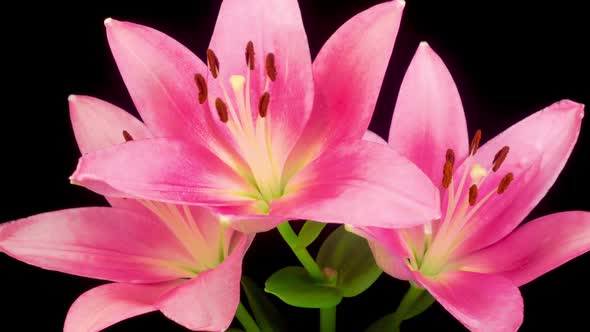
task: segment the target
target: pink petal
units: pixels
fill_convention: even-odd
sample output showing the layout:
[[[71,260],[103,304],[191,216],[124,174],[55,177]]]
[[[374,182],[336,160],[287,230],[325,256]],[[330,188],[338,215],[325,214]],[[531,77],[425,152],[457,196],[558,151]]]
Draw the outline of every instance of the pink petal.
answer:
[[[206,65],[188,49],[167,35],[148,27],[132,23],[106,19],[105,23],[109,44],[124,81],[135,104],[144,122],[156,137],[176,137],[206,146],[228,163],[243,165],[241,159],[236,155],[233,144],[221,130],[226,128],[210,110],[207,103],[198,104],[198,90],[194,78],[196,73],[205,73],[207,69]]]
[[[115,145],[124,143],[123,131],[127,131],[134,139],[144,139],[152,136],[149,131],[142,122],[120,108],[102,100],[88,96],[78,96],[72,95],[68,98],[70,110],[70,116],[76,140],[82,154],[84,154]]]
[[[414,227],[406,228],[402,231],[404,239],[407,244],[408,248],[413,248],[414,252],[418,252],[422,253],[424,250],[423,246],[424,240],[424,226],[416,226]],[[388,143],[378,135],[368,129],[363,136],[363,140],[381,144],[388,145]],[[378,244],[373,244],[372,246],[374,254],[383,256],[383,251]],[[399,270],[407,270],[407,265],[405,260],[399,260],[401,261],[388,264],[393,264],[400,265]],[[406,280],[411,278],[409,277],[395,277],[398,279],[402,279]],[[409,258],[411,254],[409,253],[404,257]],[[406,272],[400,272],[407,276],[408,271]],[[394,275],[386,270],[386,272],[393,276]]]
[[[77,183],[106,196],[125,197],[136,197],[167,202],[201,204],[227,204],[252,200],[242,195],[249,190],[249,184],[216,156],[201,145],[191,145],[171,139],[158,138],[130,142],[83,156],[80,160],[78,166],[71,179]]]
[[[313,71],[315,86],[314,108],[309,121],[295,149],[291,154],[288,164],[290,168],[297,167],[313,157],[313,150],[329,144],[349,139],[360,139],[369,125],[397,35],[405,2],[401,1],[389,1],[377,5],[351,18],[335,32],[321,49],[313,64]],[[288,170],[290,175],[295,170]]]
[[[310,115],[313,99],[313,84],[311,58],[298,4],[296,0],[223,0],[211,40],[210,47],[216,54],[219,59],[220,74],[216,80],[209,74],[210,104],[218,97],[224,99],[220,84],[224,84],[229,91],[229,76],[234,75],[247,76],[247,66],[244,54],[249,40],[254,46],[255,68],[250,72],[252,117],[258,118],[258,101],[264,92],[267,79],[266,68],[266,58],[269,53],[274,53],[277,73],[276,80],[269,83],[270,103],[268,114],[271,131],[271,140],[273,156],[277,165],[283,165],[287,156],[301,133]]]
[[[347,226],[347,229],[358,235],[367,239],[377,264],[384,272],[397,279],[404,280],[413,280],[414,277],[408,266],[407,259],[412,255],[404,242],[400,236],[397,230],[384,228],[372,227],[361,227]]]
[[[457,159],[461,160],[467,156],[468,142],[466,122],[460,97],[455,84],[448,70],[441,59],[426,43],[422,41],[406,73],[400,89],[390,128],[389,141],[391,146],[413,162],[430,177],[435,185],[440,186],[442,182],[442,171],[447,149],[453,149]]]
[[[397,35],[405,3],[404,1],[389,1],[377,5],[353,17],[338,29],[330,38],[322,48],[313,64],[314,72],[315,89],[318,96],[316,100],[313,116],[314,123],[319,124],[324,120],[328,121],[323,128],[329,140],[356,139],[361,138],[369,124],[381,87]]]
[[[223,215],[226,221],[230,224],[233,229],[245,234],[251,234],[269,231],[287,220],[283,217],[279,216],[262,215],[257,212],[252,204],[247,205],[223,206],[212,207],[217,211]]]
[[[133,139],[137,140],[151,137],[152,135],[142,122],[123,110],[109,103],[96,98],[86,96],[72,95],[68,98],[70,110],[70,116],[74,132],[78,146],[82,154],[93,152],[105,148],[115,145],[124,143],[123,131],[127,131],[131,135]],[[145,212],[145,208],[133,200],[125,200],[114,198],[106,198],[112,206],[130,209],[140,213]]]
[[[106,19],[105,23],[109,44],[124,81],[135,104],[144,121],[157,137],[181,137],[189,139],[206,139],[210,130],[204,114],[208,113],[198,102],[198,91],[194,81],[194,74],[206,71],[206,65],[188,49],[170,37],[158,31],[148,27],[132,23]]]
[[[193,275],[190,269],[191,260],[189,255],[161,222],[126,210],[102,207],[63,210],[41,214],[0,225],[0,250],[17,259],[42,268],[88,277],[123,282],[159,282]]]
[[[190,211],[191,218],[188,220],[193,221],[198,230],[198,234],[190,235],[191,236],[197,236],[200,243],[203,248],[199,252],[199,258],[203,257],[203,260],[208,254],[209,260],[207,261],[217,264],[219,261],[219,246],[220,240],[223,240],[225,246],[224,253],[227,256],[232,250],[237,241],[239,242],[245,236],[242,232],[238,232],[227,225],[233,226],[234,217],[223,214],[216,211],[218,207],[213,208],[201,206],[184,206],[183,209],[186,208]],[[246,237],[253,240],[253,234]]]
[[[285,190],[285,197],[271,203],[270,215],[287,217],[291,219],[305,219],[331,223],[342,223],[359,226],[406,227],[424,223],[440,216],[439,203],[439,191],[417,167],[387,146],[376,143],[358,140],[345,142],[328,150],[294,177],[288,184]]]
[[[191,330],[221,331],[227,329],[233,320],[240,297],[240,284],[243,256],[252,240],[242,237],[236,248],[226,260],[215,268],[201,273],[196,277],[165,295],[156,305],[167,317]]]
[[[363,136],[362,138],[363,140],[387,145],[388,144],[385,140],[375,133],[369,130],[367,130]]]
[[[509,234],[526,216],[548,191],[563,168],[577,140],[583,115],[583,105],[564,99],[530,116],[514,125],[482,146],[474,157],[474,161],[488,168],[496,153],[504,146],[510,146],[510,152],[499,170],[490,174],[480,190],[482,194],[494,190],[503,176],[509,172],[514,174],[514,183],[501,195],[494,194],[484,207],[477,212],[472,221],[472,228],[466,242],[457,250],[457,257],[487,246]]]
[[[519,290],[509,280],[499,276],[460,271],[448,271],[434,277],[430,277],[415,273],[419,283],[428,290],[433,297],[448,311],[471,331],[476,332],[516,332],[523,320],[523,302]]]
[[[92,289],[84,293],[72,304],[65,321],[64,328],[64,332],[97,332],[126,319],[157,310],[153,305],[162,295],[175,288],[183,282],[179,280],[155,284],[142,285],[115,283],[103,285]]]
[[[460,260],[458,264],[471,271],[486,273],[497,273],[509,279],[518,286],[529,282],[574,258],[590,250],[590,212],[571,211],[549,215],[529,222],[518,228],[508,236],[495,244]]]

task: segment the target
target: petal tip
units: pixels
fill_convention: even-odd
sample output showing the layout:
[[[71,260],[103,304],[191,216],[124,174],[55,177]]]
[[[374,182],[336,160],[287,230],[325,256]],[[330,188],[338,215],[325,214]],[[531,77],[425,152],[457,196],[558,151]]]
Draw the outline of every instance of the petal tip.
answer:
[[[438,56],[431,46],[427,41],[421,41],[419,44],[417,49],[415,53],[415,57],[417,56],[424,57],[430,61],[435,61],[434,59],[438,58]]]
[[[564,112],[574,112],[574,113],[580,120],[583,119],[584,115],[584,111],[585,105],[581,103],[576,102],[569,99],[564,99],[557,102],[556,103],[557,109]]]
[[[400,8],[404,8],[406,4],[406,1],[404,0],[399,0],[395,1],[398,7]]]
[[[104,21],[104,25],[107,27],[111,26],[113,24],[114,20],[110,17],[106,18]]]
[[[76,101],[78,98],[78,96],[73,94],[69,95],[67,98],[68,102],[72,103],[76,102]]]

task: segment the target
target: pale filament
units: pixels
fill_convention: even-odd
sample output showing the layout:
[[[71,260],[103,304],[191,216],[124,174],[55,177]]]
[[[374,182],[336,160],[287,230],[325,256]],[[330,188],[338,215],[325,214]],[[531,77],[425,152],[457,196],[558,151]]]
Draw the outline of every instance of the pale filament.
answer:
[[[462,240],[464,236],[474,224],[470,222],[473,217],[489,200],[496,193],[496,189],[491,189],[483,198],[479,198],[472,207],[469,203],[469,195],[466,193],[471,185],[481,186],[491,173],[493,165],[487,169],[476,163],[474,165],[471,160],[472,156],[469,156],[465,162],[465,166],[461,179],[457,188],[457,193],[454,192],[454,179],[452,178],[448,189],[449,191],[447,206],[447,211],[444,219],[438,230],[432,237],[432,244],[425,254],[422,268],[428,271],[435,270],[442,267],[446,259]],[[432,235],[425,231],[425,246],[429,245],[429,241]],[[471,180],[467,186],[465,185],[468,173],[470,176]]]
[[[219,262],[215,257],[207,257],[207,253],[211,252],[209,245],[204,238],[188,207],[183,206],[184,217],[175,205],[171,204],[146,200],[137,200],[149,210],[157,216],[179,241],[191,256],[195,263],[191,268],[195,269],[199,272],[203,270],[214,268]]]
[[[255,183],[262,199],[268,203],[274,198],[281,196],[280,181],[281,172],[273,159],[271,139],[270,124],[272,113],[269,109],[265,117],[259,116],[257,112],[253,117],[253,108],[251,104],[251,93],[250,70],[247,70],[246,77],[239,75],[230,75],[229,82],[233,91],[234,99],[230,97],[220,75],[217,81],[223,94],[223,98],[228,108],[229,117],[226,124],[230,132],[241,151],[242,155],[250,167]],[[265,89],[262,93],[268,92],[270,81],[267,76],[265,84]]]

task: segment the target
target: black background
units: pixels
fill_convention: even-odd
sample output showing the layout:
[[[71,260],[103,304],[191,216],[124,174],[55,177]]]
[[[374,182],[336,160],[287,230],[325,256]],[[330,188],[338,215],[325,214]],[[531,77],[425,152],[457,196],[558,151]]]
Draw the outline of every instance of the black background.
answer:
[[[87,2],[68,5],[40,5],[24,2],[2,9],[2,70],[3,90],[1,130],[2,166],[0,222],[42,212],[72,207],[105,204],[102,198],[79,187],[70,185],[67,178],[74,169],[78,154],[68,117],[67,96],[72,93],[94,95],[136,113],[110,54],[102,22],[107,17],[149,25],[174,37],[203,58],[219,7],[219,1],[193,0],[190,5],[172,1],[126,3]],[[425,39],[447,64],[456,81],[463,100],[471,136],[478,127],[483,129],[485,141],[518,120],[564,97],[590,105],[590,65],[588,15],[581,1],[520,2],[518,8],[510,2],[470,1],[428,1],[408,0],[400,31],[371,126],[374,131],[385,137],[402,77],[419,42]],[[5,331],[60,331],[68,308],[78,295],[101,282],[37,269],[0,254],[0,330]],[[587,330],[590,290],[590,254],[573,261],[521,288],[525,304],[525,319],[521,331],[557,330]],[[561,176],[546,197],[527,219],[565,210],[589,210],[588,154],[590,150],[589,123],[586,119],[577,145]],[[395,309],[407,285],[383,275],[373,287],[357,298],[345,299],[338,309],[339,331],[359,331],[377,318]],[[355,14],[379,2],[372,0],[342,0],[335,4],[316,0],[299,0],[313,57],[336,28]],[[261,283],[274,271],[296,261],[276,232],[272,231],[258,236],[245,261],[245,273]],[[403,331],[464,331],[463,326],[436,304],[424,314],[404,324]],[[158,312],[121,322],[107,331],[184,331],[181,327],[167,320]],[[277,306],[290,317],[294,331],[315,330],[317,318],[315,311],[287,307],[277,301]]]

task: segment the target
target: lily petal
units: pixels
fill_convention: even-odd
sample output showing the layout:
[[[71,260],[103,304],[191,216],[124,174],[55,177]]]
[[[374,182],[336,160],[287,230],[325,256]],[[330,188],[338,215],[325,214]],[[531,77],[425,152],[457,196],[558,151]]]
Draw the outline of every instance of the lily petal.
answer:
[[[507,279],[499,276],[460,271],[447,271],[435,277],[429,277],[416,273],[417,281],[430,292],[433,297],[448,311],[471,331],[476,332],[516,332],[523,320],[523,302],[518,288]]]
[[[326,125],[321,125],[328,139],[334,141],[346,139],[359,139],[367,129],[373,113],[398,32],[405,3],[404,1],[388,1],[372,7],[353,17],[339,28],[330,38],[322,48],[313,63],[315,87],[318,96],[313,115],[314,123],[319,125],[323,120],[327,121]]]
[[[219,265],[213,269],[202,272],[196,277],[165,295],[156,305],[167,317],[191,330],[224,331],[232,323],[240,298],[240,283],[243,257],[253,238],[242,237],[230,256]]]
[[[88,277],[123,282],[157,282],[190,276],[195,274],[185,267],[190,265],[191,259],[188,253],[161,222],[126,210],[104,207],[94,207],[63,210],[41,214],[0,225],[0,250],[8,255],[32,265],[47,269]]]
[[[68,97],[71,121],[78,146],[82,154],[93,152],[105,148],[126,142],[122,131],[127,131],[134,140],[152,137],[152,135],[143,123],[128,113],[116,106],[102,100],[88,96],[72,95]],[[143,213],[147,210],[134,200],[130,200],[106,197],[112,206],[133,210],[139,213]]]
[[[394,230],[395,236],[403,240],[405,248],[402,255],[398,254],[386,253],[384,250],[380,240],[373,241],[372,248],[374,256],[381,256],[384,258],[378,258],[377,261],[381,259],[389,263],[382,263],[382,269],[392,276],[398,279],[406,280],[410,279],[407,261],[404,259],[412,257],[421,257],[424,250],[424,226],[416,226],[414,227],[405,228],[402,230]],[[387,145],[388,143],[380,136],[369,130],[367,130],[362,140]],[[397,268],[389,267],[387,271],[383,266],[392,266],[394,265],[398,266]],[[386,242],[390,235],[386,235],[384,238]],[[397,270],[398,277],[394,274],[397,272],[388,272]],[[363,227],[363,229],[368,229],[373,227]],[[367,235],[367,239],[371,239],[371,236]]]
[[[545,216],[529,222],[518,228],[510,235],[493,245],[462,259],[458,264],[465,267],[462,269],[484,273],[496,273],[512,280],[518,287],[531,281],[570,260],[590,250],[590,212],[576,211],[569,211]]]
[[[357,227],[346,225],[347,230],[367,239],[377,264],[384,272],[397,279],[404,280],[409,280],[413,279],[413,275],[408,265],[407,260],[412,254],[408,249],[400,236],[398,230],[384,228],[372,227]]]
[[[82,154],[96,151],[110,146],[124,143],[123,131],[127,131],[131,135],[133,139],[141,139],[148,138],[152,136],[146,126],[140,121],[125,111],[118,107],[102,100],[88,96],[72,95],[68,98],[69,104],[71,121],[78,146]]]
[[[182,137],[194,140],[201,132],[205,137],[208,132],[208,126],[203,120],[202,107],[198,102],[198,91],[195,85],[193,75],[206,70],[205,64],[195,55],[185,47],[170,37],[154,29],[134,23],[107,19],[105,24],[109,45],[130,94],[136,106],[144,121],[154,134],[160,137]]]
[[[212,75],[207,78],[211,96],[210,103],[214,102],[216,97],[225,98],[221,85],[229,86],[229,78],[233,75],[250,76],[251,109],[253,118],[258,118],[258,105],[259,99],[265,91],[265,85],[268,80],[266,72],[266,58],[269,53],[275,54],[276,80],[269,83],[270,105],[267,121],[270,125],[270,132],[273,156],[277,165],[283,165],[288,154],[299,137],[310,115],[313,101],[313,86],[311,56],[297,0],[224,0],[221,4],[218,18],[211,40],[210,47],[219,57],[219,76],[216,80]],[[249,40],[254,44],[254,68],[249,74],[244,53]]]
[[[385,140],[375,133],[370,130],[367,130],[363,136],[362,138],[363,140],[386,145],[388,144]]]
[[[126,319],[150,312],[158,310],[154,305],[157,301],[163,295],[184,282],[180,280],[177,280],[168,282],[142,285],[132,284],[113,283],[99,286],[88,291],[81,295],[73,304],[69,310],[64,325],[64,332],[97,332]]]
[[[313,112],[301,138],[291,155],[287,165],[291,169],[287,171],[287,177],[314,156],[317,149],[326,148],[330,144],[344,140],[361,138],[368,126],[372,116],[397,35],[405,2],[401,1],[388,1],[372,7],[355,16],[342,25],[329,39],[320,51],[313,64],[313,71],[315,86],[315,95]]]
[[[198,93],[194,80],[193,75],[199,72],[204,72],[207,68],[201,60],[184,46],[161,32],[145,26],[128,22],[123,22],[111,19],[106,19],[105,24],[109,45],[132,99],[143,120],[155,135],[162,137],[179,137],[195,139],[199,133],[208,133],[207,125],[201,119],[202,108],[198,101]]]
[[[331,223],[342,223],[357,226],[406,227],[421,224],[440,217],[439,191],[417,167],[389,147],[381,144],[359,140],[342,143],[326,151],[317,159],[296,175],[288,184],[283,198],[272,202],[270,215],[280,215],[294,219],[305,219]]]
[[[510,150],[500,169],[488,175],[486,182],[480,189],[481,194],[495,189],[503,176],[509,172],[514,174],[514,184],[501,195],[494,194],[482,208],[474,216],[467,239],[456,252],[458,257],[489,245],[504,237],[517,227],[548,191],[563,168],[577,140],[583,115],[583,105],[567,100],[563,100],[535,113],[514,125],[482,146],[474,157],[474,162],[484,165],[491,165],[494,156],[503,146],[509,146]],[[459,168],[458,173],[465,166]]]
[[[315,84],[315,93],[314,106],[310,119],[299,141],[292,151],[286,164],[285,177],[289,178],[316,156],[317,153],[331,144],[350,139],[360,139],[369,125],[393,48],[404,8],[405,1],[389,1],[375,6],[355,16],[342,25],[330,38],[322,48],[313,63],[313,72]]]
[[[246,204],[248,205],[225,206],[221,206],[213,207],[213,209],[222,214],[226,220],[231,226],[234,229],[245,234],[251,234],[269,231],[286,221],[284,217],[278,216],[257,214],[257,212],[252,204]]]
[[[402,82],[391,124],[389,138],[389,144],[400,153],[413,162],[430,177],[434,184],[438,186],[442,186],[442,170],[447,149],[453,149],[458,160],[464,159],[468,152],[468,136],[466,122],[460,97],[455,84],[448,70],[441,59],[426,43],[422,42],[418,48]]]
[[[207,69],[206,65],[188,49],[170,37],[154,29],[137,24],[107,19],[105,23],[109,45],[128,90],[144,122],[156,137],[176,137],[206,146],[224,159],[228,163],[236,165],[242,161],[236,157],[235,150],[220,130],[220,123],[213,115],[206,104],[199,104],[198,90],[193,77],[198,73],[205,73]]]
[[[123,197],[135,197],[175,203],[204,204],[227,204],[252,200],[238,194],[248,190],[248,184],[214,154],[204,147],[170,139],[157,138],[130,142],[88,154],[80,158],[78,166],[71,179],[77,183],[106,196]]]

